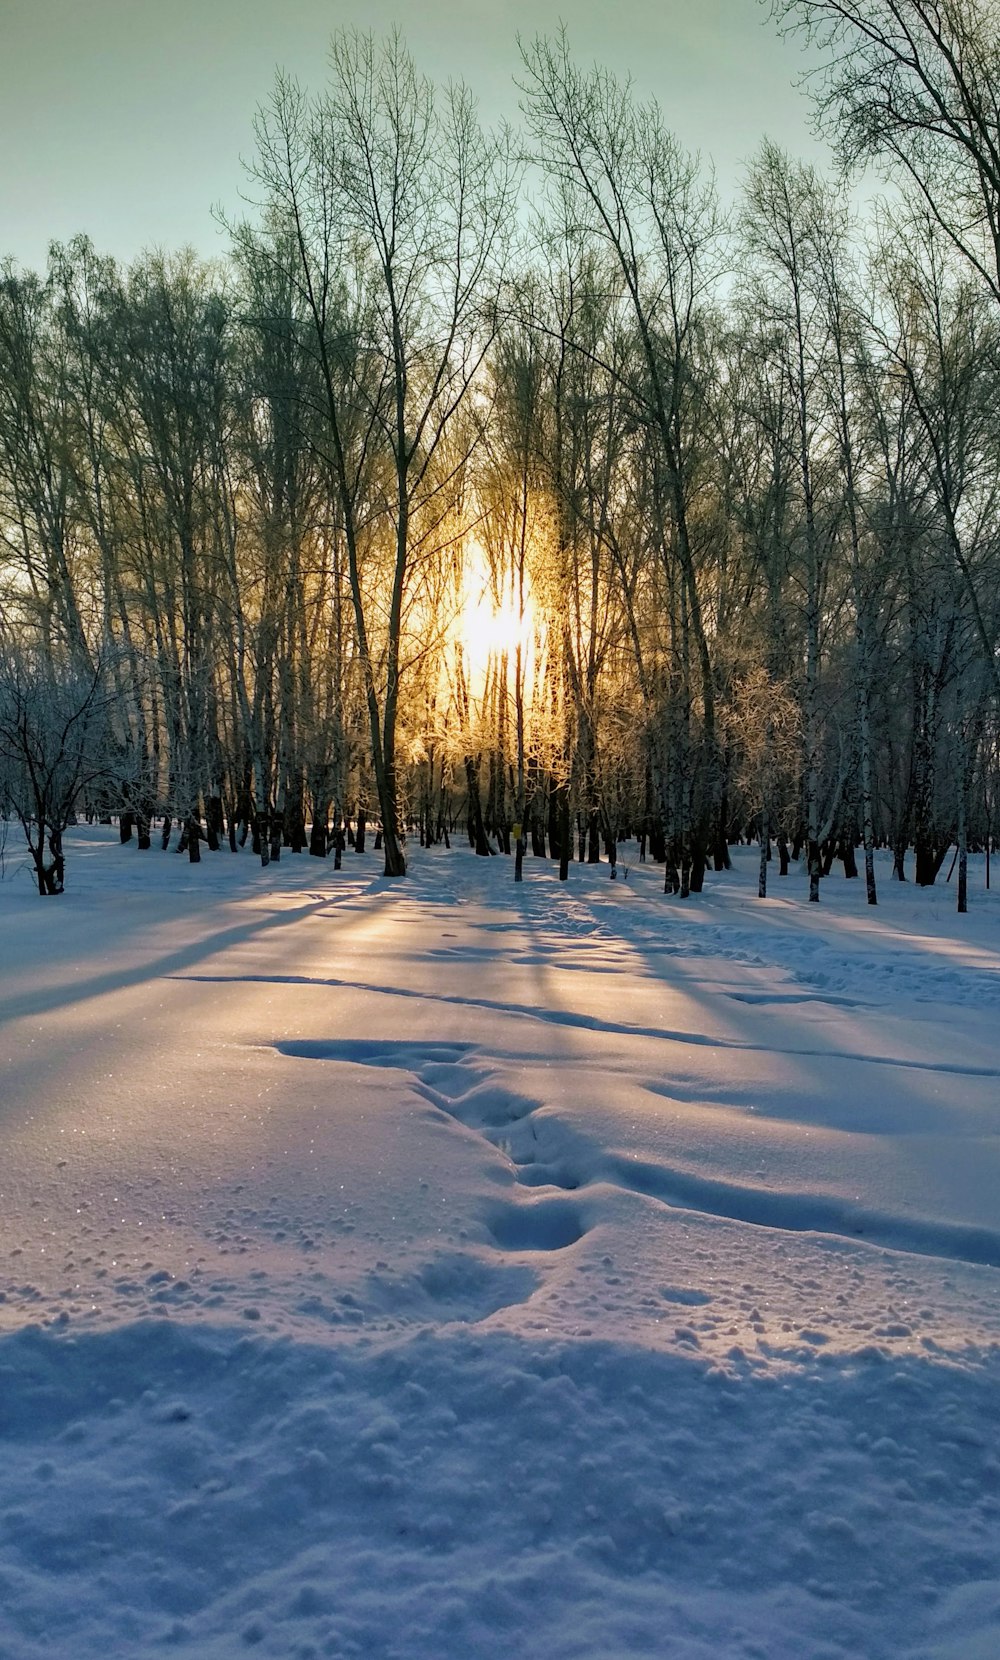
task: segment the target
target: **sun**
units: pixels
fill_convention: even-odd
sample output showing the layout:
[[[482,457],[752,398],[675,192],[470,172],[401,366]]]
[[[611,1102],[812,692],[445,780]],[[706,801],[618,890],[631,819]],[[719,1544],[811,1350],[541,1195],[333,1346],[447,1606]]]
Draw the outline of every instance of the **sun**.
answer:
[[[512,664],[517,658],[519,650],[522,668],[533,645],[535,634],[535,616],[529,586],[526,581],[522,596],[512,591],[513,584],[509,576],[499,593],[485,553],[477,543],[470,541],[467,545],[460,606],[454,626],[455,638],[461,645],[470,678],[477,680],[485,678],[492,664],[505,658]]]
[[[458,634],[470,659],[480,661],[505,654],[511,656],[516,652],[518,645],[525,646],[528,636],[527,614],[522,616],[514,602],[507,597],[498,604],[493,595],[485,590],[479,593],[471,592],[466,595],[458,621]]]

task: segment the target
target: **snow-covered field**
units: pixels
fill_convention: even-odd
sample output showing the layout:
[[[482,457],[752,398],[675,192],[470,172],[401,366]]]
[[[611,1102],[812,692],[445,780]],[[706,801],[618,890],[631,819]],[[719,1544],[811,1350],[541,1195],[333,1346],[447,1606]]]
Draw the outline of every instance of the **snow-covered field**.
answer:
[[[665,900],[659,870],[574,867],[567,888],[538,860],[515,889],[508,860],[413,850],[411,879],[388,885],[373,853],[336,871],[304,855],[262,872],[250,857],[141,854],[96,828],[69,838],[66,896],[41,903],[9,854],[0,894],[0,1657],[4,1660],[221,1660],[245,1654],[375,1660],[729,1660],[994,1660],[1000,1649],[1000,907],[975,868],[969,916],[955,916],[953,886],[922,892],[882,880],[879,909],[865,907],[863,884],[831,877],[816,908],[796,875],[757,902],[753,849],[699,901]]]

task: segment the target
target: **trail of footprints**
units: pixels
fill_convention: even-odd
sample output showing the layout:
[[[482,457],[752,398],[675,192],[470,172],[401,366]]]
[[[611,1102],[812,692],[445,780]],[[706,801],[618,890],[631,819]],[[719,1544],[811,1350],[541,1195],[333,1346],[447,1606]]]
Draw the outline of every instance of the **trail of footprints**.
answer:
[[[513,1252],[558,1250],[577,1242],[589,1228],[581,1206],[568,1196],[580,1185],[574,1175],[558,1163],[541,1160],[543,1146],[535,1116],[543,1103],[497,1084],[489,1071],[472,1063],[477,1048],[473,1044],[432,1041],[416,1044],[386,1040],[347,1040],[318,1042],[288,1041],[275,1044],[282,1054],[408,1070],[416,1079],[414,1089],[431,1107],[480,1134],[512,1161],[519,1187],[562,1189],[561,1193],[493,1204],[487,1216],[487,1225],[498,1247]]]
[[[545,1195],[521,1196],[491,1205],[485,1221],[499,1249],[514,1252],[555,1252],[578,1242],[592,1224],[585,1205],[570,1195],[599,1178],[677,1209],[724,1217],[732,1221],[799,1233],[818,1233],[917,1254],[1000,1268],[1000,1231],[940,1221],[911,1222],[899,1216],[866,1211],[846,1200],[812,1193],[784,1192],[683,1173],[657,1162],[623,1158],[613,1153],[595,1154],[594,1148],[551,1114],[542,1114],[543,1103],[497,1083],[490,1069],[473,1064],[479,1049],[473,1043],[434,1041],[412,1044],[400,1040],[281,1041],[275,1045],[285,1055],[394,1068],[413,1074],[416,1092],[436,1111],[459,1122],[486,1139],[511,1161],[519,1189],[549,1189]]]

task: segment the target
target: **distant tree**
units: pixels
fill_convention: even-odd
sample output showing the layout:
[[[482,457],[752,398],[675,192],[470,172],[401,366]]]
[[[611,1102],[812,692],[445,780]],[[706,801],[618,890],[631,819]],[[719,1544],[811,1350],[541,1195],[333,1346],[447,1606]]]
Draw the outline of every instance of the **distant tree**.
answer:
[[[794,808],[800,788],[802,712],[793,691],[773,681],[764,668],[757,667],[745,675],[734,688],[727,715],[741,758],[739,780],[748,803],[760,819],[760,853],[758,898],[767,898],[767,869],[772,835],[783,825]]]

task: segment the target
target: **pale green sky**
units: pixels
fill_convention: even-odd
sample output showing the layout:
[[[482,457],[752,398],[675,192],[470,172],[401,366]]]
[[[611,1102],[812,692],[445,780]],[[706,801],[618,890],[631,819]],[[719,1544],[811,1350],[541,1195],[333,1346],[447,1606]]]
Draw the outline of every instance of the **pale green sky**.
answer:
[[[463,78],[479,97],[484,119],[517,118],[517,34],[551,33],[565,20],[575,56],[632,76],[640,93],[658,96],[670,125],[684,143],[714,157],[723,194],[736,190],[740,166],[765,132],[796,154],[820,155],[808,131],[808,101],[792,84],[804,61],[797,46],[781,41],[756,0],[419,0],[404,7],[399,0],[0,0],[0,253],[40,268],[48,242],[85,230],[100,249],[127,259],[151,243],[173,248],[187,242],[209,255],[225,246],[211,215],[213,202],[235,208],[241,183],[240,154],[250,151],[253,109],[265,100],[278,64],[315,89],[323,82],[329,37],[337,28],[355,26],[381,33],[398,23],[419,66],[435,79]]]

